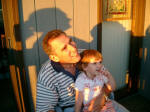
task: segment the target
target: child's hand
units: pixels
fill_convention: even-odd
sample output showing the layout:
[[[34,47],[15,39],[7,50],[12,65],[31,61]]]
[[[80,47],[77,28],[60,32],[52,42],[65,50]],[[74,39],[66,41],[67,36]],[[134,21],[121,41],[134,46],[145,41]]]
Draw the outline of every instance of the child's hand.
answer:
[[[108,78],[110,74],[110,72],[103,66],[102,65],[100,72],[100,73]]]
[[[108,82],[106,84],[107,88],[111,91],[114,91],[116,88],[116,83],[113,77],[109,71],[103,66],[101,69],[101,71],[102,75],[103,75],[108,78]]]

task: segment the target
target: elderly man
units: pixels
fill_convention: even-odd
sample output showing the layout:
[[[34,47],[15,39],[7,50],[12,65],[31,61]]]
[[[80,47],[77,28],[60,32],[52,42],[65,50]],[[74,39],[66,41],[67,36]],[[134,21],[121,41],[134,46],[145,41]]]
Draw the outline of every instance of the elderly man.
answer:
[[[75,98],[75,93],[74,84],[79,72],[76,67],[76,63],[80,60],[80,55],[79,55],[77,50],[76,43],[72,41],[72,39],[67,36],[63,31],[59,30],[54,30],[47,33],[43,40],[43,48],[45,52],[49,57],[49,60],[46,61],[41,68],[41,69],[38,75],[37,86],[37,92],[36,107],[36,111],[39,112],[74,112]],[[99,95],[99,98],[95,98],[89,105],[91,105],[89,109],[95,112],[98,110],[99,112],[101,107],[100,108],[99,102],[105,102],[104,98],[102,93],[102,95]],[[103,104],[104,103],[100,104],[103,105]]]
[[[74,106],[75,98],[74,86],[74,82],[78,74],[78,72],[75,65],[80,59],[80,55],[78,53],[75,42],[71,41],[73,40],[67,36],[63,31],[59,30],[54,30],[49,32],[48,32],[44,39],[43,40],[43,48],[45,52],[49,57],[49,61],[45,62],[40,71],[38,75],[37,88],[37,96],[36,107],[36,111],[40,111],[42,112],[46,111],[53,112],[55,111],[55,107],[59,106],[60,107],[64,110],[66,109]]]

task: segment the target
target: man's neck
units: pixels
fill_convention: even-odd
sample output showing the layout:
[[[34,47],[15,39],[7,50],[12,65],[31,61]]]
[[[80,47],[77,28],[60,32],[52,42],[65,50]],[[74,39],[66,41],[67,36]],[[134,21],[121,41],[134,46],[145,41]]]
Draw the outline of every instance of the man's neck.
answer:
[[[73,75],[75,75],[76,65],[77,64],[71,63],[60,63],[63,68],[67,71],[71,73]]]

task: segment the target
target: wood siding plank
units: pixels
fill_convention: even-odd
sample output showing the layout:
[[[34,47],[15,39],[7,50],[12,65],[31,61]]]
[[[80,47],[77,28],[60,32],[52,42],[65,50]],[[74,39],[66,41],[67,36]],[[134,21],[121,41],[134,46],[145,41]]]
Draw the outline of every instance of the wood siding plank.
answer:
[[[40,66],[48,59],[48,57],[43,50],[42,45],[42,41],[47,32],[57,28],[56,11],[57,11],[61,13],[62,13],[61,11],[56,9],[56,7],[55,0],[36,0],[35,5],[36,14],[35,18],[36,22],[36,26],[37,38],[38,36],[37,40],[39,56]]]
[[[89,5],[90,6],[89,0],[74,0],[74,35],[76,39],[77,45],[78,48],[87,49],[89,49],[90,46],[89,45],[90,41],[91,43],[90,39],[91,40],[89,35],[90,33],[90,17],[89,19],[90,14],[89,13],[90,9]]]
[[[74,10],[73,7],[73,0],[56,0],[56,8],[62,11],[64,13],[61,13],[57,11],[56,12],[57,27],[59,29],[61,29],[67,33],[67,35],[71,36],[72,38],[73,34],[73,15],[74,17],[73,13],[74,15],[73,10]]]
[[[89,23],[90,21],[89,25],[90,29],[89,27],[90,33],[89,37],[90,43],[90,49],[97,49],[97,29],[98,25],[97,27],[98,23],[98,19],[99,17],[97,16],[100,16],[96,13],[101,11],[98,10],[98,5],[95,4],[99,3],[98,0],[90,0],[89,3],[90,4],[89,9],[89,20],[90,18]],[[99,32],[101,32],[100,30]]]

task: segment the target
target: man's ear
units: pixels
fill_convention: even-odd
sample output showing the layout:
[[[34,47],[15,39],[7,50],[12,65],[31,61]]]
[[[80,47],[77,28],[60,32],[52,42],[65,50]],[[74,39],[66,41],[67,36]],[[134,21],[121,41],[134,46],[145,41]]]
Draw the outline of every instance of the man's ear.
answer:
[[[55,62],[59,62],[59,58],[55,55],[50,55],[49,58]]]

